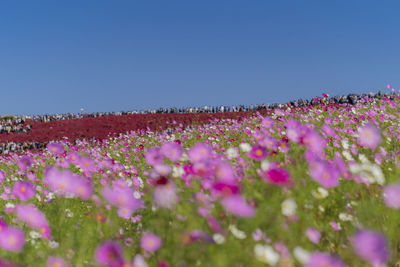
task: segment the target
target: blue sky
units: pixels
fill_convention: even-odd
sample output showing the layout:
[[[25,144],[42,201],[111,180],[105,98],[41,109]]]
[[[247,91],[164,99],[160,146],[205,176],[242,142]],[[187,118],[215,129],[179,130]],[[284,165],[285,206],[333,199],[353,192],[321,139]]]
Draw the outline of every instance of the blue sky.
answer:
[[[87,111],[114,111],[161,107],[242,104],[283,102],[299,98],[308,98],[325,92],[332,95],[351,92],[375,92],[389,83],[400,88],[400,1],[272,1],[262,0],[196,1],[110,0],[27,1],[0,0],[0,81],[1,97],[0,114],[35,114],[69,112],[78,112],[83,107]]]

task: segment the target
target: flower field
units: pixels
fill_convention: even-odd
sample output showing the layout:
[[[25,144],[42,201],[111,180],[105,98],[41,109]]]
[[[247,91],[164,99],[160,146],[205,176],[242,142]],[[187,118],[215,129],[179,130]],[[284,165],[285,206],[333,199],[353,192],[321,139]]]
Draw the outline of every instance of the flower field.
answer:
[[[106,138],[94,142],[82,141],[75,145],[63,141],[48,144],[46,151],[28,151],[22,155],[12,154],[0,157],[1,205],[3,211],[0,223],[0,266],[118,266],[122,267],[163,266],[307,266],[311,267],[370,266],[395,266],[400,263],[400,172],[399,163],[400,101],[398,97],[378,99],[366,97],[356,105],[322,105],[292,109],[276,109],[269,114],[251,113],[234,117],[217,117],[202,119],[203,123],[186,128],[192,122],[182,113],[180,122],[175,114],[172,133],[159,130],[156,124],[144,131]],[[48,123],[52,127],[58,123],[68,125],[73,120]],[[158,117],[161,126],[166,125],[166,117]],[[152,116],[173,116],[168,114]]]

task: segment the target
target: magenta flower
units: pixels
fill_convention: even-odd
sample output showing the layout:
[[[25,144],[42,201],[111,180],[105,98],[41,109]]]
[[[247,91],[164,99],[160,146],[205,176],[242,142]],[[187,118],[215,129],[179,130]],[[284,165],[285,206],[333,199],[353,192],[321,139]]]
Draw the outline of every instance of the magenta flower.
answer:
[[[165,142],[167,143],[163,143],[163,144],[160,151],[161,151],[162,156],[163,155],[171,161],[173,162],[177,162],[181,158],[183,151],[182,153],[182,149],[178,144],[171,142]]]
[[[31,167],[32,163],[32,159],[28,156],[26,155],[24,155],[20,157],[18,161],[18,165],[21,170],[25,170]]]
[[[218,183],[214,183],[212,189],[213,189],[213,193],[224,196],[224,197],[232,195],[239,194],[240,193],[240,189],[239,186],[234,183],[220,182],[216,182]]]
[[[260,161],[266,157],[267,155],[267,153],[264,147],[260,146],[253,146],[251,150],[247,155],[249,157],[256,160]]]
[[[141,239],[141,244],[140,242],[142,249],[143,249],[149,252],[154,252],[158,250],[162,245],[162,241],[161,238],[154,234],[150,233],[144,233],[144,234]]]
[[[240,217],[244,217],[248,218],[249,217],[253,217],[255,214],[255,208],[250,205],[246,203],[242,196],[238,195],[232,195],[226,197],[221,200],[221,203],[225,210],[231,213],[236,216]]]
[[[310,241],[314,243],[314,244],[318,244],[320,240],[321,235],[320,234],[314,227],[311,227],[306,230],[306,235]]]
[[[258,173],[261,178],[265,181],[271,183],[275,185],[282,186],[289,185],[291,181],[290,178],[290,174],[286,169],[277,167],[273,165],[266,171],[259,170]]]
[[[20,181],[16,182],[13,188],[13,194],[17,196],[22,201],[26,201],[32,198],[35,194],[35,190],[32,183],[28,181]]]
[[[57,155],[58,156],[63,154],[64,150],[64,146],[59,143],[53,142],[49,142],[47,146],[47,150],[51,152],[53,155]]]
[[[381,135],[380,130],[373,125],[374,124],[369,123],[359,129],[359,134],[358,141],[361,146],[367,147],[373,149],[375,149],[381,142]]]
[[[359,232],[354,236],[353,240],[353,244],[355,252],[358,256],[367,262],[374,266],[383,266],[389,259],[389,249],[387,240],[385,236],[379,233],[374,232],[369,230],[364,230]]]
[[[99,265],[108,267],[111,266],[115,267],[119,266],[123,266],[124,261],[123,258],[123,248],[120,244],[113,241],[108,240],[98,246],[95,252],[95,259]]]
[[[65,267],[67,266],[64,261],[63,259],[55,257],[49,257],[46,264],[46,267]]]
[[[397,184],[389,185],[384,188],[383,193],[383,198],[386,205],[387,206],[391,208],[398,209],[400,209],[400,183]]]
[[[307,267],[343,267],[345,266],[341,259],[335,256],[333,256],[327,253],[321,252],[315,252],[311,253],[310,258],[307,264],[304,265]]]
[[[319,160],[315,160],[311,162],[310,161],[309,169],[311,176],[312,179],[320,183],[320,185],[326,188],[329,188],[334,187],[339,185],[339,179],[340,175],[339,171],[336,166],[332,164],[325,161]]]
[[[0,247],[8,251],[15,252],[20,252],[24,246],[25,244],[25,239],[24,232],[18,228],[14,227],[8,227],[4,229],[3,229],[0,234]]]
[[[191,162],[193,163],[201,161],[204,161],[210,158],[212,154],[212,150],[211,147],[203,143],[198,143],[193,147],[192,147],[188,153],[188,157]]]

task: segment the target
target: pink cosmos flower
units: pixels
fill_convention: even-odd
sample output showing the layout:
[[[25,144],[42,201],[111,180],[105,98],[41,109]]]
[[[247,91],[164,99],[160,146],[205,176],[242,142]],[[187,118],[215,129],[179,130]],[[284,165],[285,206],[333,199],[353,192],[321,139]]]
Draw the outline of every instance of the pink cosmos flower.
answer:
[[[367,147],[373,149],[375,149],[381,142],[381,135],[380,130],[373,125],[374,124],[369,123],[359,129],[359,134],[358,141],[361,146]]]
[[[307,267],[323,267],[321,266],[328,267],[343,267],[345,266],[341,259],[337,257],[331,255],[327,253],[321,252],[314,252],[312,253],[311,253],[309,261],[304,265]]]
[[[15,252],[21,252],[25,244],[25,238],[24,233],[21,229],[14,227],[8,227],[4,229],[3,229],[0,234],[0,247],[8,251]]]
[[[239,195],[233,195],[225,197],[221,201],[221,203],[225,210],[231,213],[236,216],[241,217],[246,217],[244,218],[253,217],[255,214],[255,209],[251,205],[247,204],[243,198]]]
[[[152,233],[144,233],[141,239],[141,242],[140,242],[142,249],[143,249],[149,252],[154,252],[158,250],[162,245],[162,241],[161,238],[156,235]]]
[[[204,160],[202,161],[198,161],[193,164],[193,169],[192,167],[193,174],[199,177],[206,178],[207,178],[212,175],[213,171],[213,167],[212,163],[208,160]]]
[[[48,258],[46,265],[48,267],[65,267],[67,266],[64,261],[63,259],[56,257],[52,257],[52,256]]]
[[[159,207],[170,209],[174,208],[176,204],[178,201],[178,197],[176,193],[176,188],[174,184],[170,182],[169,183],[162,185],[157,185],[154,190],[153,193],[153,200],[155,204]]]
[[[80,158],[79,162],[78,163],[79,166],[82,170],[82,172],[92,172],[96,170],[94,162],[91,158],[83,157],[85,158]]]
[[[72,196],[79,197],[84,200],[88,200],[91,197],[93,189],[92,185],[90,181],[76,174],[66,170],[61,171],[55,168],[48,168],[45,170],[44,181],[49,187],[53,191],[62,196]]]
[[[134,198],[132,189],[130,188],[126,188],[122,189],[114,186],[112,187],[104,187],[101,192],[103,197],[111,204],[119,208],[127,208],[133,212],[135,212],[140,209],[144,207],[142,200]]]
[[[247,155],[249,157],[256,160],[260,161],[266,157],[267,155],[267,153],[264,147],[260,146],[253,146],[251,150]]]
[[[188,157],[191,162],[194,163],[196,162],[208,160],[211,157],[212,153],[212,148],[209,146],[203,143],[198,143],[193,147],[192,147],[188,153]]]
[[[391,208],[398,209],[400,209],[400,183],[397,184],[389,185],[384,188],[383,193],[383,198],[386,205],[387,206]]]
[[[54,155],[58,156],[63,154],[64,152],[64,146],[59,143],[53,142],[49,142],[47,146],[47,150],[51,152]]]
[[[20,181],[16,182],[13,188],[13,194],[17,196],[21,201],[26,201],[32,198],[35,194],[35,190],[32,183],[28,181]]]
[[[6,176],[7,175],[4,171],[0,170],[0,183],[4,183],[3,182]]]
[[[264,138],[261,142],[260,140],[260,145],[264,146],[269,149],[275,151],[276,151],[278,147],[278,143],[277,142],[274,138],[270,137],[268,137]]]
[[[80,154],[79,154],[75,152],[70,152],[67,157],[68,162],[71,164],[78,165],[78,162],[80,162],[80,158],[81,158]]]
[[[181,158],[183,151],[182,153],[182,148],[178,144],[171,142],[165,142],[167,143],[163,143],[163,144],[160,151],[162,155],[163,155],[167,158],[173,162],[177,162]]]
[[[326,144],[325,140],[314,130],[312,130],[307,128],[302,140],[303,144],[309,148],[313,153],[318,154],[319,154],[325,150]]]
[[[96,262],[102,266],[111,267],[118,267],[123,266],[124,261],[123,258],[123,248],[120,244],[113,241],[108,240],[98,246],[95,252],[95,258]]]
[[[148,164],[154,166],[163,163],[163,157],[161,153],[160,148],[153,147],[148,150],[148,151],[145,155],[145,159]]]
[[[314,227],[311,227],[306,230],[306,235],[310,241],[314,243],[314,244],[318,244],[320,240],[321,235],[320,234]]]
[[[229,163],[225,162],[221,162],[217,164],[215,173],[214,174],[217,180],[222,181],[228,182],[232,182],[235,181],[236,177],[231,165]]]
[[[36,206],[32,204],[28,204],[24,205],[18,204],[16,207],[16,214],[19,219],[29,225],[30,227],[39,229],[43,237],[50,239],[50,229],[47,220],[45,216]]]
[[[355,252],[358,256],[375,267],[384,266],[389,259],[389,250],[388,243],[385,236],[381,234],[368,230],[364,230],[359,232],[354,236],[353,240],[353,244]]]
[[[26,156],[28,155],[24,155],[20,157],[18,161],[18,165],[21,170],[25,170],[31,167],[31,166],[33,162],[31,158],[32,157]]]
[[[337,167],[332,164],[325,161],[319,160],[315,160],[309,163],[309,169],[311,176],[312,179],[320,183],[320,185],[326,188],[329,188],[334,187],[339,185],[339,180],[340,174],[337,168]]]

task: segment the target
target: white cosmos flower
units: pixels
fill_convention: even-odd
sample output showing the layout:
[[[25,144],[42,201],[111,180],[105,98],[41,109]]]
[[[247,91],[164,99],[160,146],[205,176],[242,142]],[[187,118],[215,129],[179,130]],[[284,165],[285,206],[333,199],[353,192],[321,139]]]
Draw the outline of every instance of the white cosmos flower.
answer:
[[[246,236],[245,232],[242,231],[235,227],[237,226],[233,225],[229,225],[229,229],[234,236],[239,239],[243,239],[247,237]]]
[[[266,171],[269,169],[270,163],[269,161],[265,159],[265,161],[264,159],[261,163],[261,170]]]
[[[239,146],[239,147],[242,152],[246,153],[250,152],[252,148],[250,144],[248,143],[241,143]]]
[[[234,159],[238,157],[239,156],[238,149],[234,147],[231,147],[227,149],[226,154],[229,159]]]
[[[259,244],[256,244],[254,248],[254,252],[257,259],[258,260],[265,263],[275,266],[278,262],[280,258],[279,254],[276,252],[274,250],[271,246]]]
[[[225,237],[222,235],[218,233],[215,233],[213,236],[213,240],[214,240],[216,244],[223,244],[225,241]]]
[[[294,257],[303,265],[308,263],[310,258],[310,253],[302,248],[298,246],[294,248],[293,253]]]
[[[296,214],[297,205],[294,199],[289,198],[289,199],[284,200],[281,205],[282,213],[283,215],[288,216],[292,216]]]
[[[321,187],[320,187],[316,190],[318,191],[313,191],[312,194],[315,198],[320,199],[322,199],[328,196],[329,194],[329,192],[325,189]]]

